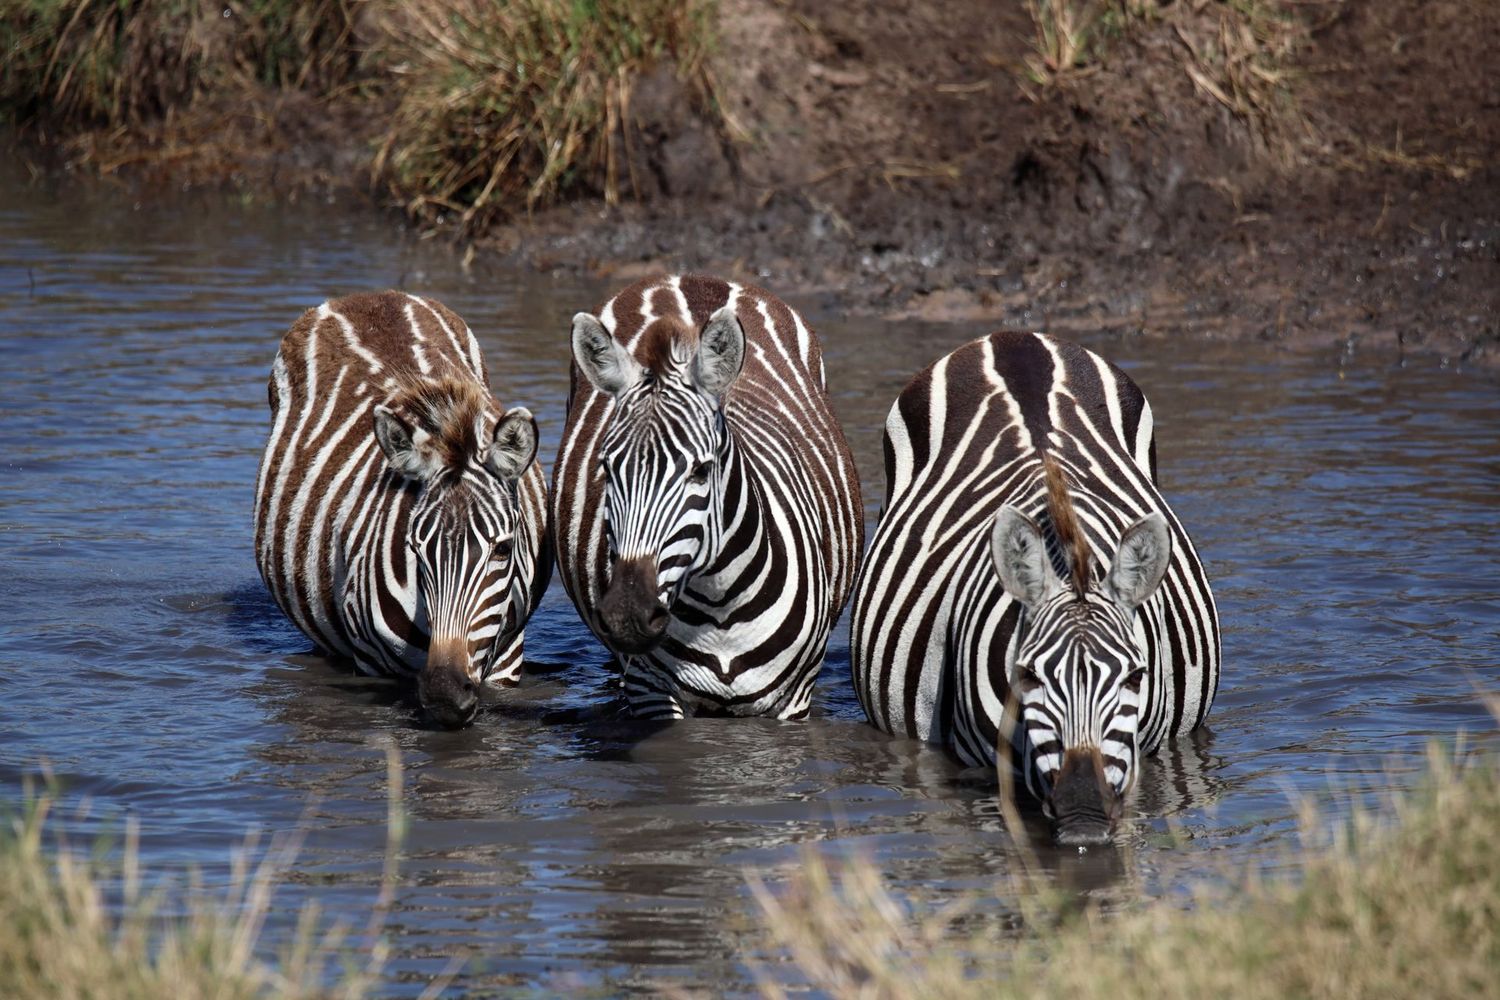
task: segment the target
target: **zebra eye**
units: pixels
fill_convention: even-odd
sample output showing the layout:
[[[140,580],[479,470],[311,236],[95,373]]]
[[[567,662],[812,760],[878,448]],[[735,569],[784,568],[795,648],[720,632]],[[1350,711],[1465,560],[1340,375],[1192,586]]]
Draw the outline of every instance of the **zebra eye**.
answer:
[[[1025,696],[1041,686],[1041,679],[1031,664],[1018,664],[1016,674],[1016,687],[1018,695]]]
[[[691,472],[688,479],[695,484],[701,484],[707,481],[712,469],[712,463],[708,461],[704,461],[696,466]]]
[[[513,551],[513,540],[508,538],[499,540],[494,545],[492,551],[492,558],[499,560],[509,559]]]

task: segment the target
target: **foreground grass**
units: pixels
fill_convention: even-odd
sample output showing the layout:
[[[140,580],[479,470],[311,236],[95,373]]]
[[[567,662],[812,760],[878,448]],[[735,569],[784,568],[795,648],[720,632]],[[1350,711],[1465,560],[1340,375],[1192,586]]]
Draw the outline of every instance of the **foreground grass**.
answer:
[[[12,1000],[91,998],[95,1000],[176,1000],[260,998],[364,997],[377,983],[390,947],[384,939],[384,920],[394,892],[397,853],[402,828],[400,763],[393,747],[387,751],[390,806],[386,867],[380,895],[361,934],[361,951],[356,957],[346,927],[326,924],[314,903],[302,907],[294,933],[274,961],[267,961],[261,935],[275,895],[298,849],[300,835],[275,839],[254,866],[248,860],[258,846],[251,840],[233,862],[230,884],[221,894],[165,881],[146,889],[133,825],[129,829],[117,862],[106,861],[107,851],[79,852],[54,832],[52,795],[27,795],[23,811],[0,826],[0,996]]]
[[[1189,909],[1165,900],[1113,916],[1094,911],[1015,941],[976,940],[957,932],[951,912],[915,916],[908,902],[890,894],[879,872],[866,862],[836,871],[812,854],[782,894],[752,882],[771,940],[791,957],[798,979],[807,979],[833,997],[1107,997],[1113,1000],[1231,996],[1247,998],[1462,997],[1490,995],[1500,962],[1500,857],[1493,844],[1500,821],[1500,768],[1490,759],[1460,771],[1442,751],[1432,749],[1426,785],[1394,804],[1395,824],[1382,829],[1370,815],[1358,816],[1329,843],[1313,844],[1288,861],[1303,874],[1293,883],[1263,881],[1251,873],[1231,879],[1233,890],[1200,890]],[[766,996],[784,996],[781,978],[768,970],[762,987]],[[1045,928],[1057,914],[1033,913],[1027,923]],[[1303,822],[1313,841],[1318,824],[1309,816]]]
[[[1230,878],[1231,889],[1200,890],[1189,909],[1165,900],[1111,916],[1091,910],[1070,918],[1048,903],[1017,897],[1029,934],[986,940],[956,928],[974,899],[926,914],[891,893],[880,870],[866,862],[835,869],[811,853],[779,893],[752,879],[769,940],[793,963],[760,970],[763,994],[781,998],[786,980],[808,981],[831,997],[888,998],[1038,997],[1113,998],[1462,997],[1490,995],[1500,956],[1500,860],[1492,845],[1500,820],[1500,767],[1490,758],[1461,769],[1435,748],[1422,789],[1397,798],[1386,820],[1361,813],[1327,839],[1315,817],[1303,818],[1310,844],[1285,860],[1298,879],[1266,882],[1251,874]],[[327,926],[313,905],[302,909],[295,934],[273,962],[259,939],[274,896],[297,849],[295,838],[274,843],[255,867],[238,860],[229,890],[218,895],[162,884],[147,891],[133,837],[128,833],[118,863],[78,852],[48,831],[52,799],[31,796],[26,809],[0,828],[0,998],[142,998],[361,997],[377,986],[385,958],[384,917],[393,899],[400,832],[400,764],[388,751],[391,812],[385,876],[356,961],[345,929]],[[423,995],[437,995],[447,983],[439,980]]]

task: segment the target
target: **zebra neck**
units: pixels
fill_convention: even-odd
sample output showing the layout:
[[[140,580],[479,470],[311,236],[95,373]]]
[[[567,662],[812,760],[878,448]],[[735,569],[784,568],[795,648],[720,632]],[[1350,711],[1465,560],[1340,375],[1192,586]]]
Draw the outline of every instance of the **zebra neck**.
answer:
[[[721,498],[711,522],[707,542],[712,553],[702,570],[689,583],[690,589],[702,599],[719,604],[742,583],[748,560],[757,559],[766,543],[765,525],[769,517],[765,488],[755,466],[747,460],[732,424],[728,429],[725,452],[721,464]]]

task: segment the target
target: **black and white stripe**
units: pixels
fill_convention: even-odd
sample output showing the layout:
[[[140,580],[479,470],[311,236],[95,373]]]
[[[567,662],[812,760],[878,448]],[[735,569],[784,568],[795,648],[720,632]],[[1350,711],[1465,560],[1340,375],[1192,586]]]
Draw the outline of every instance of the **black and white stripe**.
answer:
[[[843,433],[827,402],[820,343],[799,315],[764,291],[698,275],[643,281],[620,293],[597,313],[575,316],[572,391],[550,499],[562,580],[585,621],[620,657],[627,700],[637,716],[671,718],[697,714],[805,716],[830,631],[850,591],[858,555],[861,512],[858,479]]]
[[[945,743],[970,764],[993,764],[1007,735],[1029,787],[1056,813],[1059,776],[1078,768],[1095,768],[1109,816],[1133,783],[1139,757],[1205,720],[1217,689],[1220,658],[1219,627],[1210,585],[1189,538],[1157,490],[1152,410],[1137,386],[1123,372],[1081,347],[1042,335],[999,333],[961,347],[915,377],[893,405],[885,426],[887,505],[855,587],[851,637],[854,685],[871,722],[888,731]],[[1072,555],[1059,537],[1047,486],[1049,464],[1079,526],[1084,552]],[[1067,585],[1081,554],[1087,580]]]
[[[326,653],[351,659],[361,671],[417,678],[423,704],[437,720],[457,725],[473,717],[478,682],[514,682],[521,669],[524,626],[550,578],[551,556],[545,525],[545,483],[535,456],[536,426],[526,409],[503,410],[490,395],[488,375],[474,335],[459,318],[435,301],[395,292],[349,296],[308,311],[283,338],[268,384],[273,426],[260,467],[254,514],[257,563],[271,593],[292,621]]]

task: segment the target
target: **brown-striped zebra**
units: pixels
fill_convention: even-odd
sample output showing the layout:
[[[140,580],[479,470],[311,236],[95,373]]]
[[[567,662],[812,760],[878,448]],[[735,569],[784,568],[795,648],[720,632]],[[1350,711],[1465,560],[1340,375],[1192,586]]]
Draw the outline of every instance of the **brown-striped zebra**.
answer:
[[[697,714],[805,717],[831,628],[848,597],[861,545],[862,514],[858,478],[843,432],[828,403],[821,347],[811,328],[792,309],[760,289],[700,275],[643,280],[618,294],[597,313],[574,316],[572,381],[565,429],[554,471],[551,507],[562,580],[585,622],[620,658],[627,701],[637,717],[673,718]]]
[[[545,481],[535,458],[538,431],[526,408],[503,409],[490,394],[488,372],[473,334],[460,318],[435,301],[390,290],[335,299],[305,313],[282,339],[267,387],[273,423],[258,475],[254,515],[256,555],[261,574],[279,606],[320,649],[353,661],[360,671],[416,678],[420,702],[435,722],[452,726],[467,724],[477,712],[479,682],[514,683],[521,669],[524,627],[551,577],[551,551],[545,523]]]
[[[1221,645],[1216,610],[1206,575],[1187,535],[1157,490],[1153,414],[1143,394],[1126,374],[1084,348],[1038,334],[998,333],[959,348],[916,376],[899,396],[885,423],[887,503],[855,589],[851,651],[855,688],[871,721],[887,731],[948,743],[968,764],[992,764],[1008,734],[1016,765],[1068,844],[1106,840],[1136,777],[1138,757],[1205,720],[1217,689]]]

